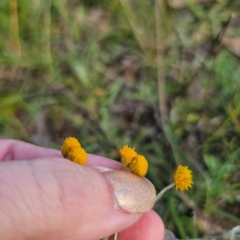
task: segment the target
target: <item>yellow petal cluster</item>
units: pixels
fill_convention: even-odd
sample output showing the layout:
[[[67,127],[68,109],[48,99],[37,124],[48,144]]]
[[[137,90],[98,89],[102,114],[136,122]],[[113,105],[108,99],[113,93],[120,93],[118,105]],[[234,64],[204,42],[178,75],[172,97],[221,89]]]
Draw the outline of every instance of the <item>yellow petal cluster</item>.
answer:
[[[81,145],[77,139],[73,137],[67,137],[64,141],[61,147],[61,151],[64,157],[66,157],[70,151],[72,151],[73,148],[81,148]]]
[[[148,168],[148,163],[146,159],[143,155],[139,155],[138,153],[137,157],[134,158],[128,166],[129,169],[133,172],[139,175],[140,176],[145,176],[147,172]]]
[[[176,189],[179,189],[181,191],[188,190],[188,188],[191,188],[193,183],[192,178],[193,178],[192,173],[192,171],[186,166],[179,165],[175,171],[173,175],[173,177]]]
[[[140,176],[145,176],[147,172],[148,168],[148,163],[145,157],[142,155],[137,154],[137,153],[134,148],[129,147],[126,145],[119,150],[121,157],[121,162],[123,163],[124,169],[125,170],[130,171]]]
[[[121,162],[125,165],[127,166],[132,160],[134,158],[137,156],[137,153],[136,153],[134,148],[128,147],[128,145],[124,145],[119,151],[119,152],[121,156]]]
[[[87,154],[85,150],[81,147],[81,145],[77,139],[73,137],[67,137],[64,141],[61,147],[61,151],[63,156],[68,159],[76,163],[83,165],[85,165],[87,161]]]

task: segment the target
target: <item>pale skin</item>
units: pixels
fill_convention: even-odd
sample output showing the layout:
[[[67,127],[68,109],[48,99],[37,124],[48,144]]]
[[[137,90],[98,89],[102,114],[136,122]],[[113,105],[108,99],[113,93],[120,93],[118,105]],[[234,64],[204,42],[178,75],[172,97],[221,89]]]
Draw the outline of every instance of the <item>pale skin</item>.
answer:
[[[81,166],[63,158],[60,151],[40,147],[20,141],[12,140],[0,140],[0,233],[1,239],[8,240],[47,240],[97,240],[118,232],[118,240],[162,240],[164,233],[164,227],[160,218],[154,211],[150,210],[142,214],[133,214],[127,213],[119,208],[114,207],[113,196],[110,187],[103,174],[94,168],[94,166],[100,166],[115,169],[122,169],[122,165],[116,161],[90,154],[87,166]]]

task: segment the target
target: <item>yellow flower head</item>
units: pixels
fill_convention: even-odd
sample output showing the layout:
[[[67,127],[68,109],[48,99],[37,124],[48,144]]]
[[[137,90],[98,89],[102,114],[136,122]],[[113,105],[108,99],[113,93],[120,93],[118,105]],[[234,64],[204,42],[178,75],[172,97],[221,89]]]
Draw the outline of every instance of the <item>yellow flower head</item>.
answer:
[[[182,191],[187,190],[189,189],[187,188],[191,188],[193,183],[192,178],[192,171],[187,168],[189,167],[185,166],[179,165],[175,171],[173,175],[174,181],[177,190],[178,189]]]
[[[79,142],[76,138],[70,137],[69,137],[65,139],[61,147],[61,151],[64,157],[76,163],[83,165],[85,165],[87,161],[87,155],[86,151],[82,148]]]
[[[121,156],[121,161],[125,167],[127,165],[133,160],[133,157],[134,159],[137,155],[137,153],[136,153],[134,148],[131,148],[127,146],[129,145],[124,145],[119,151],[119,152]]]
[[[148,168],[148,163],[146,159],[143,155],[139,155],[139,153],[131,162],[127,167],[127,169],[140,176],[145,176],[147,172]]]
[[[69,152],[68,153],[67,158],[72,161],[81,165],[85,165],[87,161],[87,155],[86,151],[82,148],[78,147],[74,148],[71,148],[73,149]]]
[[[64,141],[61,147],[61,151],[64,157],[67,157],[68,153],[69,152],[74,148],[78,147],[81,148],[81,146],[79,142],[76,138],[72,137],[67,137]]]

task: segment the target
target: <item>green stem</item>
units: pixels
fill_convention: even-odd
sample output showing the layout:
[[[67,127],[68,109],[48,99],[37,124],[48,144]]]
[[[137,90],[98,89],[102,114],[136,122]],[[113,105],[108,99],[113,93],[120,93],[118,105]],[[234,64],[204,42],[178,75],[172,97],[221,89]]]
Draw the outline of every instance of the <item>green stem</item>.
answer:
[[[156,197],[155,203],[161,198],[164,193],[175,186],[175,183],[172,183],[160,191]]]

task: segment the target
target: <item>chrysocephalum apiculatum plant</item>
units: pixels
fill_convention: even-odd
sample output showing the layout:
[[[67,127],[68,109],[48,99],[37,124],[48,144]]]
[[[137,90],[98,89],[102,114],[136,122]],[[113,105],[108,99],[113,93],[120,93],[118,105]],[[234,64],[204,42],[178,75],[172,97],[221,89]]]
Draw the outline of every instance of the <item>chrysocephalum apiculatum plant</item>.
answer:
[[[135,148],[128,147],[128,145],[124,145],[119,151],[121,157],[121,161],[123,165],[123,171],[127,171],[137,175],[139,177],[144,178],[147,172],[148,168],[148,163],[146,159],[143,155],[138,154],[135,150]],[[173,174],[173,183],[167,186],[159,192],[155,198],[155,202],[159,200],[166,191],[174,187],[177,190],[183,191],[187,190],[193,186],[193,180],[192,171],[186,166],[179,165]],[[64,141],[61,147],[61,151],[63,156],[68,159],[78,164],[82,165],[86,165],[87,161],[87,154],[77,139],[72,137],[67,137]],[[114,240],[117,240],[117,233],[114,234]],[[143,186],[147,182],[142,181]],[[123,179],[127,182],[129,179]],[[126,178],[125,174],[123,178]],[[109,238],[104,238],[106,240]],[[129,211],[131,212],[131,208]],[[131,175],[126,175],[129,176]]]

